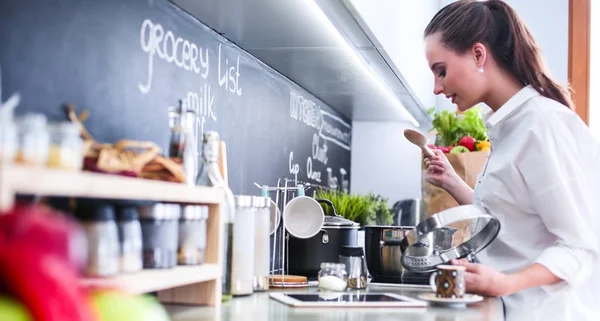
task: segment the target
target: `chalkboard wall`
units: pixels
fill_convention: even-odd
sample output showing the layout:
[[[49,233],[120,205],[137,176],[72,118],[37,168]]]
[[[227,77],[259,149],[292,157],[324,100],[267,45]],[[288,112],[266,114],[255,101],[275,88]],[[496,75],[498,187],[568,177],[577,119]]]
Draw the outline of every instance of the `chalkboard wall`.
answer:
[[[91,110],[85,125],[97,141],[112,143],[120,139],[150,140],[158,143],[166,152],[169,138],[168,109],[180,99],[197,110],[200,118],[199,132],[216,129],[227,144],[230,184],[235,194],[255,194],[259,192],[254,183],[274,185],[280,177],[325,186],[349,188],[350,170],[351,122],[312,95],[225,39],[167,0],[2,0],[0,4],[0,61],[3,102],[14,92],[21,92],[22,102],[16,113],[42,112],[51,120],[66,120],[62,106],[68,102],[75,104],[77,111]]]

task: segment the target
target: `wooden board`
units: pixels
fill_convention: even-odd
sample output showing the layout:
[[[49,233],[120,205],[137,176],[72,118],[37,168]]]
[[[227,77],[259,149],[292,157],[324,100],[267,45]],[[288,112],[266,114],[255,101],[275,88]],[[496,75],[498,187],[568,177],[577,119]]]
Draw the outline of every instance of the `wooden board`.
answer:
[[[180,266],[170,269],[149,269],[134,273],[122,274],[114,277],[102,278],[88,278],[82,279],[81,284],[86,287],[114,288],[118,288],[131,293],[137,294],[153,292],[168,289],[220,279],[222,273],[218,264],[205,264],[197,266]]]

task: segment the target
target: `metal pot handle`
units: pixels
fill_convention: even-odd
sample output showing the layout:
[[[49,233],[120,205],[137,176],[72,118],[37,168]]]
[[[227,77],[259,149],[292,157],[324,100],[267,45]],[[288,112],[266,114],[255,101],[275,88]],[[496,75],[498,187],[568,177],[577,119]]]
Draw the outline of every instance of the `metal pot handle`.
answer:
[[[322,231],[323,233],[321,237],[321,242],[324,244],[328,244],[329,242],[329,237],[328,233],[325,229],[321,229],[321,233]]]
[[[330,206],[332,210],[333,214],[333,216],[337,217],[341,217],[341,216],[337,214],[333,204],[330,200],[326,199],[315,199],[316,201],[320,203],[324,203]]]

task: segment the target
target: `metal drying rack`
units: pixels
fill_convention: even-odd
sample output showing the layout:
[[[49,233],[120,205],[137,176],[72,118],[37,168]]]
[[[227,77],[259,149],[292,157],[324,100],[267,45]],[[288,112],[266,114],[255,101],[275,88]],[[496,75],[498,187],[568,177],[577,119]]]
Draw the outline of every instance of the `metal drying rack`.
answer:
[[[289,245],[288,247],[289,234],[285,228],[285,220],[283,212],[289,200],[294,198],[298,189],[298,184],[303,184],[305,192],[313,188],[313,184],[292,179],[283,178],[285,179],[278,179],[276,187],[267,186],[267,191],[270,193],[275,192],[275,204],[280,213],[280,221],[278,226],[274,229],[272,246],[273,250],[271,261],[270,276],[281,274],[281,282],[274,282],[271,277],[268,283],[272,286],[276,286],[285,284],[285,275],[289,268]],[[278,259],[276,255],[278,251],[277,245],[280,245],[279,253],[280,255]],[[264,185],[260,185],[255,182],[255,186],[262,189]],[[291,182],[294,186],[289,186]]]

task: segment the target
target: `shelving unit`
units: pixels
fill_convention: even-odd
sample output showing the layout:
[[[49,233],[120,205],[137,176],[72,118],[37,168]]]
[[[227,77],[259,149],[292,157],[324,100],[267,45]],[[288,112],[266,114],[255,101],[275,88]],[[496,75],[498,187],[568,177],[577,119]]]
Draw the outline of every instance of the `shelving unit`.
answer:
[[[182,184],[85,172],[79,172],[15,165],[0,166],[0,209],[4,210],[12,207],[16,196],[20,194],[31,195],[80,197],[128,200],[140,200],[209,205],[209,215],[207,221],[207,234],[206,263],[198,266],[179,266],[175,268],[161,270],[155,269],[103,278],[88,278],[80,280],[83,286],[117,288],[135,294],[158,292],[158,297],[162,302],[218,306],[221,302],[222,251],[224,241],[220,205],[225,196],[222,190],[206,187],[190,187]]]

